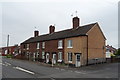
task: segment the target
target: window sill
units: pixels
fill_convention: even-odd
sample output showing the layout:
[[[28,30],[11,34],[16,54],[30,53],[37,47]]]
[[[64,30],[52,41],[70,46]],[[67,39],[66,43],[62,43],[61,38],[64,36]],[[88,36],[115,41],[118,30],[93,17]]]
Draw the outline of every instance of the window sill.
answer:
[[[69,48],[74,48],[72,47],[66,47]]]
[[[72,63],[72,61],[68,61],[68,63]]]
[[[36,48],[39,49],[41,48]]]
[[[63,47],[58,47],[58,49],[63,49]]]
[[[62,62],[62,60],[58,60],[57,62]]]

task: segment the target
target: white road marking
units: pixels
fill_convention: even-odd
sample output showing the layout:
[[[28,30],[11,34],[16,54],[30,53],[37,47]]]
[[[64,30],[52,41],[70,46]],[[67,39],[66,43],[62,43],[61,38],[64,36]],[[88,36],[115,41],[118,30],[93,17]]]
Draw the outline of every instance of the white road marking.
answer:
[[[5,66],[9,66],[5,64],[3,64],[5,63],[0,63],[1,64]]]
[[[52,77],[49,79],[54,80],[56,80]]]
[[[82,72],[77,71],[73,71],[76,73],[87,74]]]
[[[1,64],[6,66],[6,64],[2,64],[4,63]]]
[[[2,65],[6,65],[4,64],[2,63]]]
[[[35,73],[22,68],[18,67],[13,67],[13,68],[26,72],[31,74],[35,74]]]
[[[6,62],[4,62],[8,65],[12,65],[10,63]]]

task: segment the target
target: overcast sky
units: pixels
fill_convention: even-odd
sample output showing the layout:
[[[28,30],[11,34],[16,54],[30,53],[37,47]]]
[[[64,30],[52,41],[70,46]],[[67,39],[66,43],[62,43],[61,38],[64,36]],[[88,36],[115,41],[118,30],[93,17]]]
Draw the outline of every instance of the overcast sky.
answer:
[[[108,44],[118,48],[118,1],[120,0],[58,0],[44,0],[36,1],[38,0],[31,1],[33,0],[27,1],[18,2],[12,1],[14,2],[9,2],[6,0],[5,1],[0,3],[0,12],[1,10],[0,16],[3,18],[0,18],[0,25],[2,29],[1,29],[0,33],[2,37],[2,43],[1,41],[0,43],[0,47],[2,46],[6,46],[7,38],[8,33],[10,36],[10,45],[19,44],[30,37],[32,37],[35,29],[35,25],[40,32],[40,35],[48,33],[49,29],[50,24],[54,25],[54,23],[56,28],[55,31],[58,31],[71,28],[72,28],[72,19],[71,15],[72,13],[75,17],[76,16],[75,12],[77,9],[77,15],[80,19],[80,24],[81,26],[84,25],[97,22],[99,23],[100,27],[105,35],[106,39],[107,37],[106,45]]]

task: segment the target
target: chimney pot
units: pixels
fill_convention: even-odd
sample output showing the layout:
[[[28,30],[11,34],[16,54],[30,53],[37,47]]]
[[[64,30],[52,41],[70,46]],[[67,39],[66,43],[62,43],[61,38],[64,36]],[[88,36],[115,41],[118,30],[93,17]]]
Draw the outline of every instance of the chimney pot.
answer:
[[[40,31],[36,30],[34,32],[34,37],[35,37],[39,36],[39,32]]]
[[[73,18],[73,29],[76,29],[79,25],[79,18],[77,16]]]
[[[51,25],[50,24],[49,31],[50,34],[54,32],[55,31],[55,27]]]

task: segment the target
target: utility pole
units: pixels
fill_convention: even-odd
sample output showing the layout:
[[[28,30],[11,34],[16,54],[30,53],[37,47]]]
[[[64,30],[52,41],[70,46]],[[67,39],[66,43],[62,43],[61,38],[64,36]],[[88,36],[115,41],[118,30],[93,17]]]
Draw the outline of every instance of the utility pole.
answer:
[[[7,48],[9,45],[9,34],[7,37]]]
[[[9,54],[9,48],[8,50],[9,42],[9,34],[7,37],[7,54]]]

